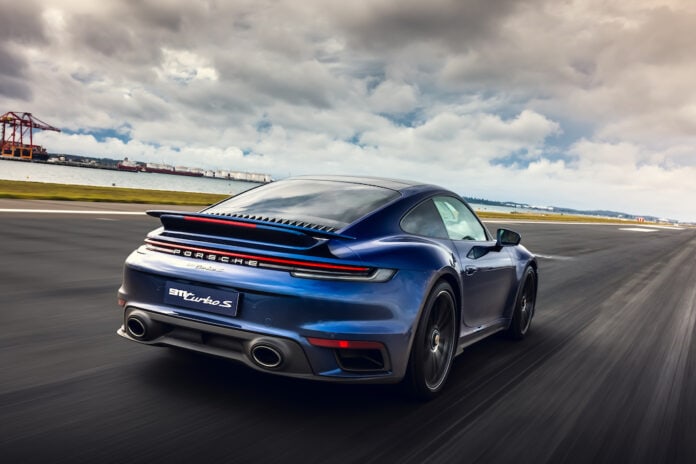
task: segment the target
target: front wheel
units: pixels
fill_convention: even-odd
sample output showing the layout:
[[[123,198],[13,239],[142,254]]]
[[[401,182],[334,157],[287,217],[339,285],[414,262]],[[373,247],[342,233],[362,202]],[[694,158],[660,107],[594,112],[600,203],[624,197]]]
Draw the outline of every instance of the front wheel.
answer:
[[[456,307],[452,289],[448,283],[440,282],[433,290],[428,297],[419,322],[411,352],[406,380],[411,394],[420,400],[428,400],[433,398],[442,390],[451,368],[456,348]]]
[[[537,289],[537,276],[536,271],[529,266],[525,271],[522,281],[522,285],[516,301],[510,326],[507,331],[507,334],[510,338],[519,340],[525,337],[530,327],[535,308]]]

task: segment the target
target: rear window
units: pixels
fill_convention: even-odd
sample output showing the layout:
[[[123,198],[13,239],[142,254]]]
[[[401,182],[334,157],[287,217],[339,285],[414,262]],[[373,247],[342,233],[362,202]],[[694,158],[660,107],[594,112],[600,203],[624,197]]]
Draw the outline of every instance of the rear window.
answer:
[[[291,179],[271,183],[242,193],[206,210],[205,213],[231,215],[235,216],[248,215],[254,218],[277,221],[283,220],[304,222],[314,226],[321,226],[340,229],[384,205],[400,195],[397,191],[375,186],[336,181],[322,180]]]

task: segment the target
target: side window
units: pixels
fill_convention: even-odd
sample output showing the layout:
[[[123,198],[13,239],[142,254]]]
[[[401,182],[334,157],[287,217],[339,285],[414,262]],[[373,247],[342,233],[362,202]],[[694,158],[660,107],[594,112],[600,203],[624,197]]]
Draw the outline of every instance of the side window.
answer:
[[[435,206],[444,223],[449,238],[453,240],[464,240],[485,241],[487,238],[485,230],[471,210],[463,203],[459,200],[453,197],[435,197],[433,200]]]
[[[448,234],[439,213],[432,200],[429,199],[417,206],[404,216],[400,223],[402,230],[408,233],[436,238],[448,238]]]

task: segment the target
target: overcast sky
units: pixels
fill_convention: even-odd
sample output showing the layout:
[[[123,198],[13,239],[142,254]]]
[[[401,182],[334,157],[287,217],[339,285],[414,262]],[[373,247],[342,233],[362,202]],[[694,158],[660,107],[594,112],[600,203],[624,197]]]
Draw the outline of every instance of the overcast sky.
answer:
[[[60,133],[42,132],[38,140],[51,151],[202,167],[270,173],[276,178],[302,174],[365,174],[421,180],[441,184],[467,196],[587,209],[604,209],[696,221],[696,1],[677,0],[494,0],[277,0],[17,1],[0,0],[0,111],[27,111],[64,130]]]

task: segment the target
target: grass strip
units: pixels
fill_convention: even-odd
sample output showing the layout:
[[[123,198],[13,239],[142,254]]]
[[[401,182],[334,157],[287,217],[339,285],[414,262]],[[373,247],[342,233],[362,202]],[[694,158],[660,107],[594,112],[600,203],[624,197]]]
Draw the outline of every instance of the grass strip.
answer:
[[[43,200],[80,201],[131,203],[143,203],[181,205],[206,206],[226,198],[229,195],[157,190],[139,189],[116,187],[104,187],[21,181],[0,180],[0,198]]]

